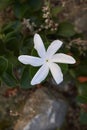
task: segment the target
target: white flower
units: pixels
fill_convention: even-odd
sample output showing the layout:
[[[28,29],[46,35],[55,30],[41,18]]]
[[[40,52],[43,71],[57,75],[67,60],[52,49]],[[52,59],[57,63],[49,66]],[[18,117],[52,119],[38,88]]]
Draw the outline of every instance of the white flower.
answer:
[[[59,40],[54,40],[48,48],[46,52],[46,50],[44,46],[43,42],[40,36],[38,35],[40,34],[35,34],[34,37],[34,47],[36,50],[39,56],[39,57],[30,56],[26,55],[22,55],[18,57],[18,59],[21,63],[26,64],[27,64],[37,67],[37,66],[41,66],[39,70],[37,72],[33,78],[31,82],[31,85],[33,85],[41,83],[47,76],[49,72],[49,69],[53,77],[57,84],[61,83],[63,80],[63,75],[61,69],[56,63],[74,64],[76,62],[74,58],[71,56],[61,53],[56,53],[58,49],[62,46],[63,43]]]

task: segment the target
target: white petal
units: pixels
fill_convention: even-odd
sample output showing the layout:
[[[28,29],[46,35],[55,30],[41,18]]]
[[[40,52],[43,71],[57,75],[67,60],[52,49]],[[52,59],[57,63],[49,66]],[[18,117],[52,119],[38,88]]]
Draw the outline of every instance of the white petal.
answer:
[[[35,34],[34,37],[34,47],[37,51],[39,56],[42,57],[44,57],[46,53],[46,51],[42,40],[39,34]]]
[[[71,56],[61,53],[53,55],[52,60],[52,62],[65,63],[70,64],[74,64],[76,62],[74,58]]]
[[[31,85],[33,85],[41,83],[47,76],[49,71],[49,68],[45,63],[37,72],[33,78],[31,82]]]
[[[56,53],[58,49],[62,46],[63,43],[59,40],[55,40],[55,42],[54,40],[48,48],[47,51],[47,55],[48,57],[51,56]]]
[[[55,63],[49,63],[49,67],[53,77],[57,84],[61,83],[63,80],[63,75],[60,67]]]
[[[18,59],[21,63],[26,64],[28,64],[34,66],[41,66],[43,64],[43,60],[40,58],[26,55],[22,55],[18,57]]]

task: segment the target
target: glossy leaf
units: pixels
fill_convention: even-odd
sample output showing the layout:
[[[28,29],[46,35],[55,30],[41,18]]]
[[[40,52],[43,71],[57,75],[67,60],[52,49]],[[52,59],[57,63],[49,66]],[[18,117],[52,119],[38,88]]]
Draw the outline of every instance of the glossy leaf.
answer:
[[[15,78],[12,74],[5,72],[3,76],[2,77],[3,82],[4,82],[9,86],[11,87],[15,87],[17,84],[17,82]]]
[[[3,82],[5,82],[8,86],[15,87],[17,85],[17,81],[13,73],[13,66],[10,62],[8,65],[7,71],[6,69],[6,72],[4,72],[1,78],[2,78]]]
[[[62,22],[64,23],[60,23],[60,25],[58,27],[58,35],[60,36],[67,37],[71,37],[75,35],[75,32],[74,27],[71,23],[67,22]]]
[[[8,64],[8,62],[6,58],[2,57],[0,57],[0,76],[6,71]]]
[[[24,3],[22,4],[18,2],[15,2],[13,10],[14,10],[14,13],[17,18],[22,19],[23,18],[25,13],[27,13],[27,11],[29,7],[27,3]]]
[[[19,30],[20,30],[21,24],[21,22],[17,20],[15,21],[11,21],[7,24],[4,25],[2,29],[3,29],[3,33],[4,31],[7,35],[8,34],[11,32],[15,32]]]
[[[23,71],[20,83],[21,87],[21,88],[25,89],[29,89],[31,87],[30,83],[30,79],[29,75],[30,71],[29,70],[29,66],[28,66],[24,68]]]
[[[82,95],[79,96],[78,95],[76,99],[78,103],[87,103],[87,96],[80,96]]]
[[[0,55],[5,55],[3,54],[7,51],[6,50],[4,43],[3,44],[2,40],[0,40]]]

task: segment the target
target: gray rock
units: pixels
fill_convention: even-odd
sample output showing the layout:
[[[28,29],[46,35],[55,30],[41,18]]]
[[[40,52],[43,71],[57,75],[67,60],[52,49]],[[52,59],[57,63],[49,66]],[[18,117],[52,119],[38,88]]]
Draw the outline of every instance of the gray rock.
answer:
[[[57,130],[55,129],[60,128],[64,120],[65,115],[67,111],[67,104],[64,100],[60,98],[58,92],[55,91],[50,88],[51,89],[45,88],[39,88],[41,89],[37,89],[31,96],[27,101],[25,104],[24,108],[23,109],[22,115],[15,126],[15,129],[13,130]]]

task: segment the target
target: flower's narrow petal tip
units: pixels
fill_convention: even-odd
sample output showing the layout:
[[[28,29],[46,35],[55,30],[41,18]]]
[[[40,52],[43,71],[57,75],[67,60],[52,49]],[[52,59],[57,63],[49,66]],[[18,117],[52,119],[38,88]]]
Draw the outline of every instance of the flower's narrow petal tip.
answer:
[[[71,60],[69,64],[75,64],[76,62],[76,60],[72,57],[70,55],[71,59]]]
[[[37,33],[35,33],[34,37],[37,36],[41,36]]]
[[[18,57],[18,60],[22,63],[28,65],[37,66],[41,66],[43,64],[43,60],[40,58],[26,55],[22,55]]]
[[[49,68],[45,63],[37,72],[33,78],[31,82],[31,85],[35,85],[40,83],[47,77],[49,70]]]
[[[55,79],[56,84],[59,84],[63,82],[63,76],[61,79],[56,81]]]
[[[55,63],[50,63],[49,66],[51,72],[54,79],[57,84],[60,84],[63,80],[63,75],[60,67]]]
[[[33,85],[37,85],[35,83],[31,82],[32,87]]]
[[[61,46],[62,46],[63,42],[59,40],[54,40],[48,48],[47,51],[47,55],[50,56],[54,55]]]
[[[24,63],[24,55],[22,55],[18,57],[18,60],[22,63]]]
[[[61,53],[59,53],[54,55],[53,54],[52,60],[53,62],[62,63],[68,64],[72,64],[76,63],[76,61],[72,56]]]
[[[35,48],[37,52],[40,57],[44,57],[46,53],[46,51],[42,40],[39,34],[36,33],[34,36],[34,48]]]
[[[40,35],[36,33],[35,32],[34,39],[38,37],[40,37]]]
[[[61,47],[63,43],[63,42],[59,40],[56,40],[54,41],[58,43],[56,44],[60,44],[59,47]]]

